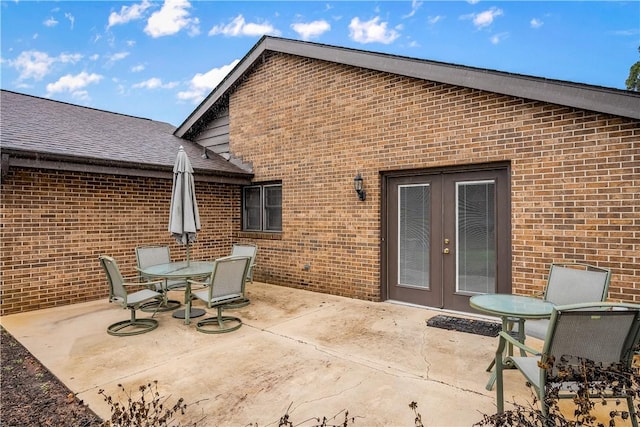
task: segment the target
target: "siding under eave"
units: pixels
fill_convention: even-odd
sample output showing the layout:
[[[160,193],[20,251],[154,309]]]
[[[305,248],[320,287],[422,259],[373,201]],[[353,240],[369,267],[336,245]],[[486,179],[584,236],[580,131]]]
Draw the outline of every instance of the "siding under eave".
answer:
[[[217,154],[229,153],[229,112],[228,107],[224,109],[210,122],[206,126],[196,137],[193,141]]]

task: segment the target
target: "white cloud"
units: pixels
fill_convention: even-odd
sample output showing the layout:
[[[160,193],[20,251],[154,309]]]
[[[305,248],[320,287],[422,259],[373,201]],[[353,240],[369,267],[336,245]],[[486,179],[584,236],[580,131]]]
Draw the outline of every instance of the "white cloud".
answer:
[[[151,78],[147,80],[133,85],[134,88],[158,89],[170,89],[175,87],[179,84],[176,82],[163,83],[161,79],[157,78]]]
[[[159,11],[153,13],[147,21],[147,25],[144,30],[147,34],[154,38],[171,35],[175,34],[186,28],[191,35],[199,34],[199,20],[196,18],[191,18],[188,9],[192,7],[188,0],[165,0],[165,3]]]
[[[113,54],[109,56],[108,57],[108,61],[111,62],[116,62],[125,59],[131,53],[127,52],[121,52]]]
[[[436,16],[429,16],[427,20],[428,24],[433,25],[434,25],[444,19],[444,16],[438,15]]]
[[[47,53],[38,51],[24,51],[14,60],[8,60],[7,63],[19,72],[18,80],[33,79],[37,81],[42,79],[51,72],[51,68],[57,63],[74,63],[78,61],[83,57],[79,54],[62,54],[57,57],[50,57]]]
[[[66,54],[64,53],[59,55],[56,59],[58,62],[65,63],[75,63],[82,59],[82,55],[80,54]]]
[[[218,68],[214,68],[204,74],[197,73],[192,79],[190,83],[190,87],[188,91],[182,91],[177,94],[178,99],[192,102],[193,104],[197,104],[203,100],[227,75],[240,61],[237,59],[231,63]]]
[[[59,79],[55,83],[51,83],[46,86],[47,92],[47,96],[50,96],[55,93],[68,92],[75,98],[83,99],[87,99],[88,95],[84,88],[90,84],[97,83],[104,77],[96,73],[89,74],[85,72],[82,72],[76,75],[67,74]]]
[[[145,68],[145,66],[141,64],[139,65],[138,65],[131,67],[131,71],[134,72],[140,72],[144,70]]]
[[[117,79],[113,79],[113,80],[116,85],[116,89],[117,93],[121,95],[125,95],[127,92],[127,91],[124,85],[118,82]]]
[[[467,0],[467,3],[472,4],[472,5],[475,4],[479,3],[480,0]]]
[[[377,17],[365,22],[360,21],[358,17],[354,17],[351,21],[349,25],[350,34],[349,35],[352,40],[361,43],[368,43],[377,42],[385,44],[390,44],[401,35],[393,29],[389,30],[387,28],[387,22],[379,22],[381,18]]]
[[[492,24],[496,17],[503,15],[503,10],[493,7],[485,11],[477,14],[473,13],[465,15],[459,17],[464,20],[468,19],[472,20],[473,23],[479,30],[489,26]]]
[[[505,32],[497,34],[496,34],[491,37],[490,38],[491,43],[494,44],[498,44],[504,40],[509,37],[509,33]]]
[[[71,24],[70,27],[72,29],[74,28],[75,18],[72,14],[68,13],[65,13],[65,17],[70,23]]]
[[[227,36],[260,36],[268,34],[277,36],[281,33],[268,22],[260,23],[247,23],[242,15],[239,15],[226,25],[215,25],[208,33],[209,36],[220,34]]]
[[[47,19],[42,23],[47,27],[53,27],[57,25],[59,23],[55,18],[51,17]]]
[[[544,24],[543,21],[540,20],[536,18],[532,18],[530,22],[530,26],[535,29],[539,28]]]
[[[483,12],[474,15],[473,20],[473,24],[479,29],[487,27],[491,25],[496,17],[503,15],[503,11],[493,6],[492,8]]]
[[[147,0],[143,0],[142,3],[129,6],[122,6],[119,13],[113,12],[109,15],[107,28],[117,25],[125,24],[131,21],[141,19],[144,17],[144,13],[150,6],[151,8],[151,3]]]
[[[162,80],[158,78],[151,78],[147,80],[133,85],[134,88],[143,88],[152,89],[161,88],[162,86]]]
[[[416,0],[412,0],[412,9],[410,13],[406,15],[403,16],[403,18],[408,18],[414,16],[415,14],[421,6],[422,6],[423,2]]]
[[[77,100],[80,101],[88,101],[90,100],[90,96],[86,90],[77,90],[72,92],[71,93],[72,97]]]
[[[314,22],[304,23],[296,23],[291,25],[291,27],[303,40],[307,40],[318,37],[331,29],[330,25],[327,21],[323,20],[312,21]]]
[[[14,60],[8,60],[9,64],[19,72],[19,80],[24,80],[29,79],[40,80],[49,73],[51,68],[56,61],[54,58],[43,52],[35,51],[24,51]]]
[[[613,35],[620,36],[634,36],[640,34],[640,30],[638,29],[628,29],[626,30],[617,30],[612,32]]]

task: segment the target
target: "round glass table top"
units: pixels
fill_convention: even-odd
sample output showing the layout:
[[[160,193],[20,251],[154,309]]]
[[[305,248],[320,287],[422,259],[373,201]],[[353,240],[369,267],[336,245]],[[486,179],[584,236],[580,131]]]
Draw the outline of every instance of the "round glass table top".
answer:
[[[519,295],[503,294],[484,294],[473,296],[470,300],[470,306],[484,312],[500,316],[505,316],[529,319],[542,318],[546,318],[550,317],[554,306],[552,303],[537,298]]]
[[[150,266],[140,270],[144,274],[152,277],[175,278],[187,278],[201,276],[209,274],[213,271],[214,262],[202,261],[181,261],[179,262],[175,262]]]

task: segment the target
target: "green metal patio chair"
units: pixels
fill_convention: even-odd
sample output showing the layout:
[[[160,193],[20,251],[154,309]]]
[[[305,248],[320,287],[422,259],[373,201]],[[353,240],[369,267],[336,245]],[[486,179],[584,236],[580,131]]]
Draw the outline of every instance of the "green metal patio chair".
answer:
[[[253,269],[255,265],[255,261],[257,253],[257,246],[253,244],[234,244],[232,247],[231,256],[236,256],[249,257],[250,261],[248,269],[246,281],[253,283]],[[250,300],[246,296],[242,299],[235,303],[227,305],[227,308],[232,309],[244,307],[250,303]]]
[[[247,281],[253,282],[253,270],[256,264],[257,249],[257,245],[251,244],[233,244],[232,249],[230,256],[241,256],[250,257],[250,262],[249,269],[247,275]]]
[[[130,310],[131,316],[129,320],[121,321],[112,324],[107,328],[107,332],[111,335],[120,336],[130,336],[145,333],[157,328],[158,324],[157,320],[151,318],[139,319],[136,318],[136,311],[143,304],[149,302],[153,302],[157,305],[162,303],[164,298],[163,294],[149,289],[144,289],[130,293],[126,289],[127,286],[133,286],[140,287],[140,283],[136,281],[128,282],[125,281],[114,258],[104,255],[99,256],[100,263],[105,272],[109,286],[109,301],[118,303],[124,308]]]
[[[145,275],[141,272],[146,268],[154,265],[163,264],[171,262],[169,246],[141,246],[135,248],[137,268],[140,273],[140,280],[144,282],[151,289],[164,294],[165,298],[162,304],[159,307],[155,302],[151,302],[142,306],[141,310],[146,312],[155,311],[173,311],[181,306],[181,301],[168,299],[168,292],[172,290],[183,289],[186,285],[186,280],[170,280],[164,279],[159,282]]]
[[[543,295],[543,299],[552,303],[557,306],[573,304],[602,302],[606,300],[611,276],[611,270],[582,263],[553,263],[550,267],[546,287]],[[543,340],[545,338],[549,323],[549,319],[540,319],[536,320],[527,320],[524,329],[526,335]]]
[[[212,273],[206,282],[188,281],[193,285],[207,286],[204,290],[192,293],[191,299],[198,299],[204,302],[208,308],[217,308],[217,316],[203,319],[197,322],[196,329],[201,332],[208,333],[222,333],[234,331],[242,326],[242,320],[237,317],[222,315],[223,309],[234,303],[241,301],[245,298],[244,294],[246,278],[250,263],[250,257],[236,257],[231,256],[216,259]]]
[[[611,373],[620,372],[620,367],[630,370],[635,350],[640,338],[640,305],[599,302],[555,307],[553,311],[542,351],[531,348],[522,343],[507,332],[499,332],[499,345],[495,355],[497,402],[498,413],[504,412],[504,388],[503,381],[505,369],[514,368],[518,369],[533,388],[540,403],[543,416],[549,414],[549,402],[546,398],[551,386],[560,391],[558,398],[571,398],[575,396],[578,387],[587,383],[594,385],[597,380],[593,377],[585,378],[583,373],[573,377],[557,374],[569,371],[571,367],[580,368],[583,362],[588,360],[600,367],[597,371],[601,373]],[[634,427],[639,427],[633,400],[634,394],[626,394],[626,390],[623,386],[621,390],[608,390],[605,395],[593,395],[599,398],[625,399],[629,407],[630,415]],[[508,343],[534,356],[508,356],[504,359],[504,349]],[[576,372],[584,372],[580,369]]]

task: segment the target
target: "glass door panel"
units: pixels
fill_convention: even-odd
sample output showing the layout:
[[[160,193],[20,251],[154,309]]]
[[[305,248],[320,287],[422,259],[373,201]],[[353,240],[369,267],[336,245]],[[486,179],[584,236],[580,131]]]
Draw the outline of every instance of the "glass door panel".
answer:
[[[461,294],[496,293],[496,214],[495,181],[491,180],[485,181],[477,181],[457,182],[456,187],[456,218],[457,228],[456,239],[457,255],[456,292]]]
[[[431,224],[430,211],[431,187],[427,184],[420,184],[416,185],[398,185],[398,285],[430,289],[430,228]]]

